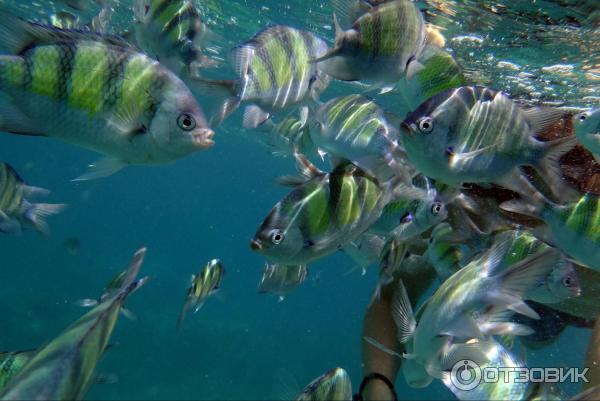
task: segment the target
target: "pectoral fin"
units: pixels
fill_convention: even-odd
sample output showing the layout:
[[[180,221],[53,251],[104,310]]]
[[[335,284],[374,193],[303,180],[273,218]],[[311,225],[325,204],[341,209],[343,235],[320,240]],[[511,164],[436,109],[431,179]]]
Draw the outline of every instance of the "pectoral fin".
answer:
[[[107,177],[116,173],[128,165],[115,158],[105,157],[88,166],[87,172],[73,180],[74,182],[92,180]]]

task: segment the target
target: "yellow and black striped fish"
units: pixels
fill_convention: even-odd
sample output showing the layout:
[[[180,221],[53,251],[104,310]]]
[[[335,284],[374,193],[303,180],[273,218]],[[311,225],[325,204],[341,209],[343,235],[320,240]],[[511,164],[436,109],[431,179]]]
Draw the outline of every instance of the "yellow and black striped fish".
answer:
[[[54,204],[32,203],[31,198],[38,196],[47,195],[49,191],[41,188],[33,187],[26,185],[15,170],[7,163],[0,161],[0,233],[16,234],[21,232],[24,224],[30,224],[42,233],[47,234],[49,230],[45,220],[46,217],[58,213],[67,206],[63,204]]]
[[[207,264],[198,275],[192,275],[191,280],[191,284],[188,289],[183,307],[177,322],[177,328],[179,329],[189,309],[193,309],[193,313],[195,313],[201,308],[208,297],[218,290],[220,286],[225,273],[225,269],[221,261],[217,259],[213,259],[207,263]]]
[[[2,11],[0,15],[0,50],[6,54],[0,57],[0,90],[9,100],[2,100],[3,117],[0,123],[0,130],[17,134],[48,136],[104,154],[108,158],[94,166],[93,170],[82,178],[95,178],[108,175],[129,164],[158,164],[173,161],[196,151],[213,146],[213,131],[208,127],[202,110],[185,84],[176,76],[156,61],[139,52],[120,38],[87,31],[67,30],[27,22]]]

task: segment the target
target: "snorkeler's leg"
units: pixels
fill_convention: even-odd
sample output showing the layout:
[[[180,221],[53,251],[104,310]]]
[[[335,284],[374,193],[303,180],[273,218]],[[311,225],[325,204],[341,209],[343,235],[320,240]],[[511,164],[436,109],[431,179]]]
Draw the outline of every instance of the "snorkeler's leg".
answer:
[[[600,319],[598,319],[595,324],[593,330],[586,355],[585,365],[584,366],[590,368],[587,375],[588,383],[584,383],[584,389],[588,389],[598,385],[600,385]]]
[[[362,349],[363,371],[364,377],[374,373],[378,373],[388,378],[391,383],[395,383],[401,362],[399,358],[386,353],[364,341],[364,337],[371,337],[383,345],[401,354],[403,350],[396,338],[396,328],[391,313],[391,301],[397,282],[396,280],[383,288],[379,299],[375,299],[367,309],[363,323],[363,331],[361,339]],[[431,269],[410,275],[405,274],[395,279],[402,278],[406,286],[409,297],[414,306],[436,277],[435,271]],[[391,389],[383,380],[373,379],[368,381],[362,394],[363,400],[393,400],[394,396]]]

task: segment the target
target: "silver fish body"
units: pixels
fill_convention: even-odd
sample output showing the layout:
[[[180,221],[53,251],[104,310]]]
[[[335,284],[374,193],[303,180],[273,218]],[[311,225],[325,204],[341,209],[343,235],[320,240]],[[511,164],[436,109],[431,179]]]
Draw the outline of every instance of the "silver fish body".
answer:
[[[333,369],[312,381],[306,387],[296,399],[296,401],[352,401],[352,387],[349,375],[344,369],[338,367],[338,368]]]
[[[283,298],[298,288],[306,279],[308,274],[308,270],[306,265],[283,265],[266,263],[258,289],[258,293],[268,293],[277,295],[281,300]]]
[[[574,115],[572,119],[575,134],[579,142],[594,155],[596,161],[600,161],[600,109],[596,109],[584,112]]]

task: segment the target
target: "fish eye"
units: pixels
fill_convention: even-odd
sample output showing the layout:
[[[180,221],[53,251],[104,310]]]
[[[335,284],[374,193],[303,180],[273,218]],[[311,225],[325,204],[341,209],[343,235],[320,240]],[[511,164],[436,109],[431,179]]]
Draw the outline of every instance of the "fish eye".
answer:
[[[587,118],[587,114],[586,113],[582,113],[581,115],[580,113],[579,120],[580,122],[584,122]]]
[[[190,131],[194,129],[196,126],[196,122],[194,118],[194,117],[187,113],[181,113],[177,119],[177,123],[180,128],[186,131]]]
[[[271,241],[274,245],[279,245],[284,239],[284,234],[282,231],[278,230],[273,230],[270,235]]]
[[[434,215],[438,215],[442,210],[443,207],[441,203],[439,202],[435,202],[437,203],[434,203],[431,209],[431,211]]]
[[[566,277],[562,279],[562,283],[565,287],[569,287],[573,285],[571,277]]]
[[[414,219],[413,218],[412,214],[408,213],[401,218],[400,222],[401,224],[405,224],[410,222]]]
[[[432,132],[434,127],[434,123],[432,118],[430,117],[424,117],[418,120],[418,127],[421,132],[425,134],[428,134]]]

